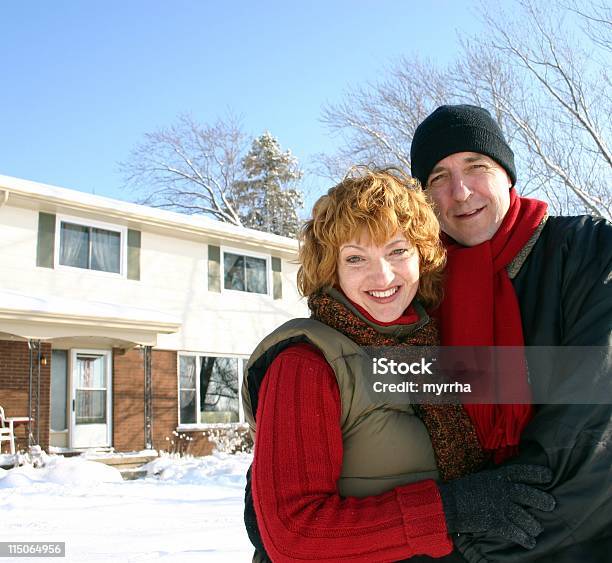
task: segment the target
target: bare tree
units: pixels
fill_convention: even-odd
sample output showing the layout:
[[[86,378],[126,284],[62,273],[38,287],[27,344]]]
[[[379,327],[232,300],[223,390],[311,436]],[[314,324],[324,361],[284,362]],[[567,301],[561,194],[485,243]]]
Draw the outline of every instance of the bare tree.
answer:
[[[207,214],[221,221],[287,236],[295,236],[297,220],[296,207],[300,207],[302,195],[297,185],[301,175],[295,158],[290,162],[292,178],[281,177],[278,182],[256,182],[249,164],[249,146],[252,142],[243,131],[237,119],[232,115],[211,125],[201,125],[188,115],[181,115],[174,126],[146,134],[144,142],[134,148],[127,160],[119,165],[125,177],[127,187],[142,193],[141,203],[191,214]],[[252,221],[254,212],[273,217],[273,221]],[[270,134],[266,134],[271,143],[280,150],[278,143]],[[265,191],[275,189],[275,198]]]
[[[483,15],[490,31],[488,39],[479,41],[479,48],[499,55],[522,81],[524,94],[518,104],[513,94],[498,96],[497,101],[500,110],[516,127],[524,150],[537,158],[540,165],[537,174],[542,188],[549,197],[560,191],[568,195],[565,207],[568,211],[582,210],[608,219],[612,219],[612,193],[609,186],[612,179],[612,154],[609,143],[611,128],[611,111],[609,86],[603,78],[607,72],[607,65],[601,63],[607,58],[593,55],[602,55],[603,33],[600,40],[594,41],[592,11],[600,15],[593,4],[585,4],[582,12],[576,12],[579,23],[586,23],[587,27],[577,28],[573,19],[567,17],[571,12],[560,3],[543,3],[537,0],[519,0],[511,18],[499,6]],[[610,34],[612,22],[608,21],[607,30]],[[585,36],[584,29],[591,30]]]
[[[612,215],[610,132],[612,110],[609,79],[610,9],[598,4],[584,4],[579,12],[558,2],[543,2],[539,0],[515,0],[510,17],[498,4],[482,11],[486,32],[475,39],[462,37],[460,53],[455,63],[444,69],[414,58],[404,58],[394,65],[386,81],[350,90],[341,104],[324,108],[322,120],[335,132],[345,135],[345,147],[338,156],[346,161],[409,166],[409,146],[416,125],[437,106],[446,103],[473,103],[489,109],[499,122],[516,154],[519,174],[518,188],[524,194],[537,194],[549,200],[554,213],[585,212],[610,219]],[[328,171],[333,168],[333,158],[323,162]]]
[[[418,124],[432,109],[448,100],[450,91],[446,83],[444,72],[436,68],[431,61],[403,58],[388,70],[389,77],[383,82],[356,87],[346,92],[344,101],[335,105],[328,105],[323,108],[322,120],[333,133],[343,137],[343,147],[334,155],[319,155],[319,173],[333,180],[340,180],[340,174],[354,164],[374,164],[378,166],[394,166],[410,168],[410,144],[414,131]]]
[[[203,213],[211,215],[217,219],[237,225],[243,224],[233,203],[234,197],[233,188],[240,175],[241,160],[248,140],[234,117],[218,121],[211,126],[201,126],[188,115],[181,115],[176,125],[150,133],[145,134],[145,141],[132,151],[128,160],[119,165],[125,176],[126,185],[141,191],[145,195],[141,203],[191,214]]]
[[[593,2],[588,6],[587,11],[578,8],[570,3],[565,2],[561,5],[566,9],[577,14],[582,17],[581,26],[582,30],[591,40],[602,48],[607,51],[612,52],[612,8],[609,4],[603,3]]]

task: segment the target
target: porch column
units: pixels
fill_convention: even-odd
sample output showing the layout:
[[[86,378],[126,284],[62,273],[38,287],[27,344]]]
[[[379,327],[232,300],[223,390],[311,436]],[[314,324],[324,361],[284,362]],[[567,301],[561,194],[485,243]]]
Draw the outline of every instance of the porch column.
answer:
[[[29,357],[29,387],[28,410],[29,421],[28,422],[28,446],[38,445],[40,442],[40,405],[41,383],[41,361],[42,353],[40,340],[28,339]]]
[[[152,355],[152,346],[147,345],[143,347],[144,379],[144,429],[145,449],[152,449],[153,446],[152,441],[152,363],[151,359]]]

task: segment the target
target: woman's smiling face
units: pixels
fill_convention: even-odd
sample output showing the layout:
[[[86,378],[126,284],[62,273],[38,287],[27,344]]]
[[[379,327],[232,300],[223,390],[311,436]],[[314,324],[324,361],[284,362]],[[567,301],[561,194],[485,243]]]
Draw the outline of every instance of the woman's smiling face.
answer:
[[[417,292],[419,283],[419,256],[417,251],[400,232],[381,245],[375,244],[366,233],[362,232],[360,236],[341,245],[338,259],[337,272],[340,287],[349,299],[366,310],[373,318],[381,322],[390,322],[399,318],[410,304]]]

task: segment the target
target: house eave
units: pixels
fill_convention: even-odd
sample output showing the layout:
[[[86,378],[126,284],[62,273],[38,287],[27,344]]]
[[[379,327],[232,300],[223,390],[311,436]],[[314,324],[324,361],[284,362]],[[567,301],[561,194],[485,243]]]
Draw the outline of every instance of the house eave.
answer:
[[[64,314],[43,312],[20,311],[0,309],[0,321],[14,321],[24,323],[38,323],[69,326],[78,327],[89,327],[94,326],[112,329],[154,332],[158,334],[170,334],[178,331],[181,327],[181,323],[173,323],[114,318],[104,318],[93,316]]]
[[[45,205],[51,205],[62,209],[102,215],[106,218],[136,226],[145,225],[166,231],[221,239],[226,242],[267,248],[272,251],[294,253],[298,250],[298,242],[293,239],[225,223],[202,216],[187,215],[124,201],[8,176],[0,175],[0,190],[4,192],[7,200],[19,205],[32,206],[32,202],[39,202],[44,210]]]

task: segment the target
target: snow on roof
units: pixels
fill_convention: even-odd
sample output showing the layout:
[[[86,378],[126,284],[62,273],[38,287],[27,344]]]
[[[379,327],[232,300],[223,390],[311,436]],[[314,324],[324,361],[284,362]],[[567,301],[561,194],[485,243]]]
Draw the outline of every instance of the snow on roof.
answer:
[[[179,318],[160,311],[127,306],[98,301],[82,300],[52,296],[33,296],[7,290],[0,290],[0,309],[7,311],[27,312],[67,316],[108,318],[149,323],[170,324],[181,325]]]
[[[32,199],[47,201],[73,209],[86,209],[104,213],[107,217],[120,217],[128,220],[193,230],[203,231],[216,236],[228,236],[232,238],[245,238],[258,241],[266,245],[293,251],[297,250],[298,244],[296,240],[290,238],[233,225],[200,215],[189,215],[97,195],[9,176],[0,175],[0,190],[7,190],[11,193],[22,195]]]

